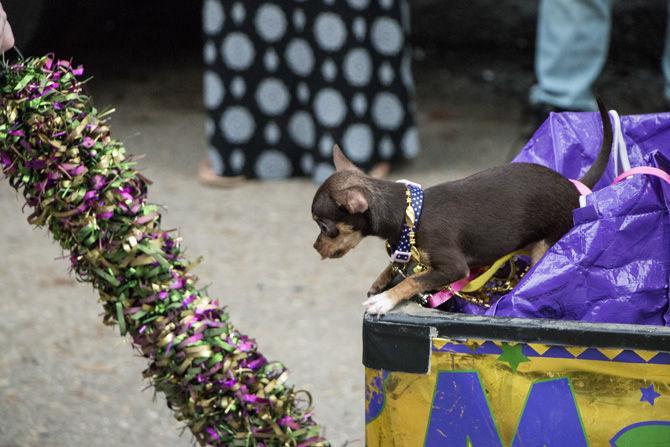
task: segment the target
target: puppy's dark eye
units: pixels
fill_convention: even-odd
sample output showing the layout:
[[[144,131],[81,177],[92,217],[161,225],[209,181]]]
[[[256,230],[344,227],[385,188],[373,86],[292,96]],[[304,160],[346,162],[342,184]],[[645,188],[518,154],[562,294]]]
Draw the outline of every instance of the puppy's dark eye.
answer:
[[[317,223],[321,232],[325,234],[329,233],[328,232],[328,228],[323,222],[319,221]]]

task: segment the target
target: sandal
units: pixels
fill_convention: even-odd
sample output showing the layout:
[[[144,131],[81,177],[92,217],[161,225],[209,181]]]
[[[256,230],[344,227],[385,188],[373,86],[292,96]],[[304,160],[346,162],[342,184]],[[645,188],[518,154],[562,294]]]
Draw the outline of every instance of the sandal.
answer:
[[[381,179],[386,178],[390,174],[391,170],[391,164],[388,162],[381,162],[376,164],[367,172],[370,177]]]
[[[200,162],[198,170],[198,178],[201,183],[210,187],[225,188],[231,188],[239,186],[247,182],[247,178],[244,176],[221,176],[215,173],[212,168],[211,163],[208,159],[205,159]]]

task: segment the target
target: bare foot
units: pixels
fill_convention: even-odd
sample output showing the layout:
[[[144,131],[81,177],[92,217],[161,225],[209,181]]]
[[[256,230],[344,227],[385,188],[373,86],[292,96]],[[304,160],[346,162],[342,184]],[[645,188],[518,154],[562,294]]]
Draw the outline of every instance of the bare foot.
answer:
[[[200,162],[198,173],[198,177],[200,182],[208,186],[222,188],[231,188],[239,186],[243,184],[248,180],[243,176],[237,176],[231,177],[225,176],[221,176],[215,173],[212,168],[209,160],[205,159]]]
[[[368,175],[372,177],[381,179],[386,177],[390,174],[391,170],[391,164],[388,162],[381,162],[376,164],[369,170]]]

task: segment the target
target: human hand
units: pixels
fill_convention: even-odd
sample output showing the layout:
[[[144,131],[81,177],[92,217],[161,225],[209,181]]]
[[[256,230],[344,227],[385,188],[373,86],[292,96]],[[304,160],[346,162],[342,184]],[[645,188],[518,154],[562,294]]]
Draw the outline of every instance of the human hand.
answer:
[[[14,36],[12,31],[11,26],[8,21],[7,15],[0,3],[0,53],[3,53],[13,47],[15,42]]]

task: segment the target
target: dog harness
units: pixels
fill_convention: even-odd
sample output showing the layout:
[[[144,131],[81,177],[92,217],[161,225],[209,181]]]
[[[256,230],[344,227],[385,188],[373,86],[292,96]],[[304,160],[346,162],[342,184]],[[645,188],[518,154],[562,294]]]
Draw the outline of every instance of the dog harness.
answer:
[[[397,181],[406,185],[406,203],[405,216],[401,231],[401,235],[396,245],[391,245],[389,241],[386,242],[388,252],[392,263],[399,264],[406,264],[413,260],[416,265],[415,272],[418,267],[421,271],[426,267],[421,263],[420,254],[415,245],[416,241],[415,236],[422,212],[424,193],[421,185],[404,179]]]

